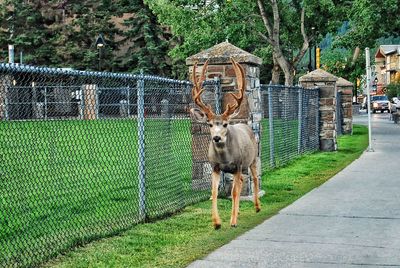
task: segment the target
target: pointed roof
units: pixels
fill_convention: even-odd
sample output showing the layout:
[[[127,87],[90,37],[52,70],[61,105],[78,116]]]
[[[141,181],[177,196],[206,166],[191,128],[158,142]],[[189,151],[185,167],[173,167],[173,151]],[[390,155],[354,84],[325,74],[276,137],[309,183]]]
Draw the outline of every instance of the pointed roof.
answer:
[[[337,86],[346,87],[346,86],[351,87],[353,87],[353,83],[352,83],[349,81],[341,77],[339,77],[336,83]]]
[[[186,59],[186,65],[194,65],[195,61],[203,65],[208,58],[210,64],[221,64],[230,63],[230,56],[240,63],[247,63],[257,65],[262,65],[262,59],[243,50],[233,45],[227,41],[225,41],[191,56]]]
[[[308,81],[329,81],[333,82],[338,80],[338,77],[337,77],[332,74],[321,69],[317,69],[313,71],[301,77],[300,77],[299,81],[301,82]]]
[[[375,55],[375,59],[376,58],[384,56],[391,54],[396,53],[399,55],[400,55],[400,45],[380,45]]]

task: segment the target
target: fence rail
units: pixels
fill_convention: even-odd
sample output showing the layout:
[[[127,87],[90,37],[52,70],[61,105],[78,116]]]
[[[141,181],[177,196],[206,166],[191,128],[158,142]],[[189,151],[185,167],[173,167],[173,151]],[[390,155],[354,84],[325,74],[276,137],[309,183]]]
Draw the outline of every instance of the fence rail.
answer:
[[[173,213],[186,206],[209,198],[209,181],[208,170],[192,160],[193,154],[207,146],[209,139],[208,128],[191,122],[188,111],[191,106],[191,83],[141,74],[137,75],[78,71],[5,64],[0,65],[0,267],[23,267],[36,265],[75,245],[119,232],[147,219],[153,219]],[[318,91],[292,87],[261,86],[263,117],[260,138],[264,171],[284,164],[300,154],[318,149]],[[206,87],[214,99],[220,100],[221,94],[218,80],[206,81]],[[202,143],[194,142],[193,136],[202,130]],[[215,109],[221,109],[220,102],[216,100]]]

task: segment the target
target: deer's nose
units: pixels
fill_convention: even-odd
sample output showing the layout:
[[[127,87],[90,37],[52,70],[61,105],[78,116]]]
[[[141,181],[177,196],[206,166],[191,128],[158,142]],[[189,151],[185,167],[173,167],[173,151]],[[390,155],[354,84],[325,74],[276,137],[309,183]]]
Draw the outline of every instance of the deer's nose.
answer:
[[[219,136],[214,136],[213,139],[215,142],[219,142],[221,139],[221,137]]]

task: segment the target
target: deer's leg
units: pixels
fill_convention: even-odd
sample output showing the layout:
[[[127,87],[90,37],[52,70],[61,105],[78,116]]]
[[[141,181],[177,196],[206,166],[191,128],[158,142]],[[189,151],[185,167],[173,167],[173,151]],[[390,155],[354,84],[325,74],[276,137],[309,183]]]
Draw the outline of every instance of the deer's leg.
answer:
[[[212,219],[213,225],[215,229],[220,229],[221,225],[221,221],[218,213],[217,202],[218,192],[218,188],[220,180],[220,170],[218,166],[217,166],[213,168],[212,177]]]
[[[234,174],[233,175],[233,184],[231,196],[232,196],[232,204],[231,223],[231,227],[236,227],[237,225],[237,220],[239,209],[239,202],[242,185],[242,181],[243,181],[241,172],[240,171]]]
[[[258,181],[257,166],[255,161],[250,167],[253,179],[254,189],[253,195],[254,199],[254,203],[256,211],[257,212],[259,212],[261,210],[260,206],[260,202],[258,197],[259,189],[259,183]]]

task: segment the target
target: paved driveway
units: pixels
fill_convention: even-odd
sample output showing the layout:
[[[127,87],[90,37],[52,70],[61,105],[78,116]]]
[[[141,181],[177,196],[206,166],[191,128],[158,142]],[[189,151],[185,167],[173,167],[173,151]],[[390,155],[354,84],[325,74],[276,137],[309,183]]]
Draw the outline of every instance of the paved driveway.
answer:
[[[345,267],[400,267],[400,125],[396,125],[389,121],[387,113],[381,114],[372,115],[373,152],[366,152],[358,159],[322,186],[312,191],[273,217],[226,245],[202,259],[193,263],[188,267]],[[355,117],[355,123],[367,124],[366,114]]]

